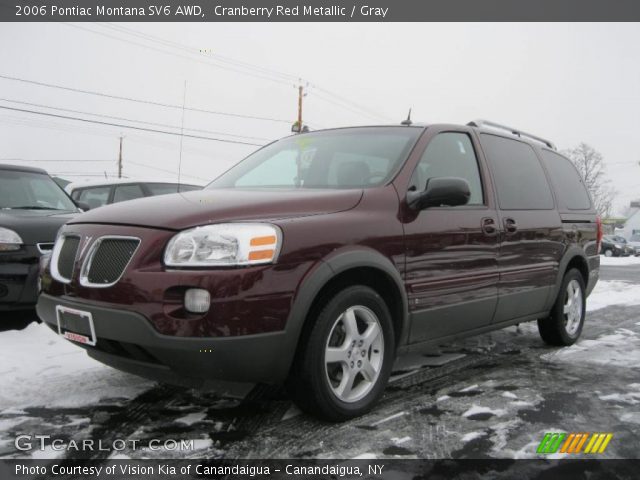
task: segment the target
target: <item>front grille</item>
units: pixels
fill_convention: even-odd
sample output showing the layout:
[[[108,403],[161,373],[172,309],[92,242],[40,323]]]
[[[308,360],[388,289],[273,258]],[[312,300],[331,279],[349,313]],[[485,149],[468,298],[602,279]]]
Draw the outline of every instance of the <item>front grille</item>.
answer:
[[[70,280],[72,276],[78,248],[80,242],[80,238],[76,236],[66,236],[62,241],[63,243],[60,250],[57,261],[57,270],[60,276],[61,277],[66,280]]]
[[[107,237],[98,240],[88,260],[88,264],[86,268],[86,275],[82,282],[90,286],[109,286],[117,282],[122,275],[124,271],[136,250],[140,242],[138,239],[126,238]]]

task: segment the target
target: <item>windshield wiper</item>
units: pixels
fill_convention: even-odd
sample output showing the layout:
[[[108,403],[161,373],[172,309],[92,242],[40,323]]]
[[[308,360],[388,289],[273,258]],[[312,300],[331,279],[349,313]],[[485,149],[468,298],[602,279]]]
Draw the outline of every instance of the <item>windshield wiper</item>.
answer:
[[[52,207],[36,206],[16,206],[14,207],[3,207],[3,209],[7,209],[9,210],[13,209],[28,210],[64,210],[62,209]]]

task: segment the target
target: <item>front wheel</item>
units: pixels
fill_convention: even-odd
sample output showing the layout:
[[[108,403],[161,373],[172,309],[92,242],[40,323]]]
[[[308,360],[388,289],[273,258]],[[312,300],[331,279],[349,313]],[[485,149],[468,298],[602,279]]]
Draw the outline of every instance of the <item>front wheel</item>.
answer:
[[[380,295],[371,288],[364,286],[353,286],[345,289],[328,300],[315,318],[309,318],[314,324],[306,338],[302,338],[301,348],[296,358],[288,384],[292,396],[297,405],[305,411],[331,421],[340,421],[359,416],[367,412],[381,396],[388,379],[395,355],[394,331],[389,309]]]
[[[558,296],[549,316],[538,320],[538,329],[543,340],[548,344],[558,346],[568,346],[573,344],[579,337],[583,328],[585,318],[586,306],[585,287],[583,277],[577,269],[571,269],[565,275]]]

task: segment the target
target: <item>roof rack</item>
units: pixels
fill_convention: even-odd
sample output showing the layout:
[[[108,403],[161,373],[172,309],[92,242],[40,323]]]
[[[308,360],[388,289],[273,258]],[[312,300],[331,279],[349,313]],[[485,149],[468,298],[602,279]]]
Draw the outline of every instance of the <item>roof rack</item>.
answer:
[[[480,119],[469,122],[467,125],[473,127],[477,127],[481,128],[485,127],[507,131],[514,135],[527,138],[543,144],[552,149],[556,150],[555,145],[550,141],[540,137],[524,132],[514,128],[489,121]]]

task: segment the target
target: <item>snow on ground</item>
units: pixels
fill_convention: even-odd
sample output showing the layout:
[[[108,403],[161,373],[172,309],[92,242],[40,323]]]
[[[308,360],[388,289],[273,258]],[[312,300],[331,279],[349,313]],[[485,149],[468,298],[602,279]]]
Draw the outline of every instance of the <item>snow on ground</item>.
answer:
[[[640,265],[640,256],[618,257],[606,257],[602,255],[601,256],[600,264],[607,266],[627,266]]]
[[[640,305],[640,285],[622,281],[604,281],[600,280],[596,285],[593,291],[587,300],[587,311],[592,311],[601,309],[613,305]]]
[[[23,408],[31,406],[64,407],[72,407],[96,403],[105,398],[132,398],[154,385],[153,383],[118,371],[103,365],[87,356],[84,350],[59,337],[47,327],[42,324],[32,323],[23,330],[15,330],[0,332],[0,352],[2,352],[2,362],[0,366],[0,414],[10,409]],[[71,388],[74,395],[69,395]]]
[[[499,417],[505,414],[505,411],[501,409],[493,409],[486,407],[480,406],[473,404],[471,408],[470,408],[461,415],[464,417],[474,417],[480,415],[493,416],[497,416]]]
[[[623,328],[617,328],[614,333],[602,335],[594,340],[582,340],[570,347],[559,349],[541,356],[543,360],[554,362],[560,362],[608,365],[624,368],[640,368],[640,337],[636,332]]]

